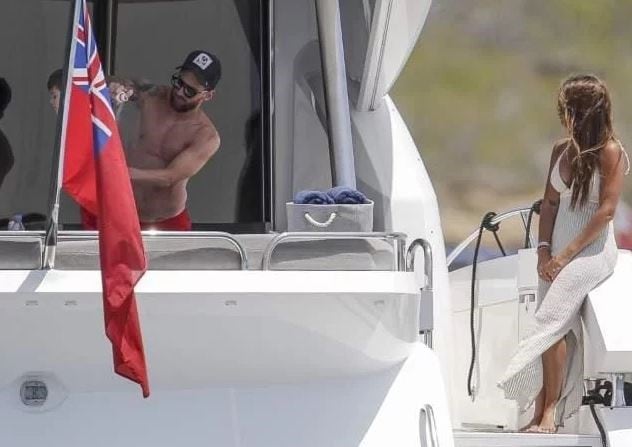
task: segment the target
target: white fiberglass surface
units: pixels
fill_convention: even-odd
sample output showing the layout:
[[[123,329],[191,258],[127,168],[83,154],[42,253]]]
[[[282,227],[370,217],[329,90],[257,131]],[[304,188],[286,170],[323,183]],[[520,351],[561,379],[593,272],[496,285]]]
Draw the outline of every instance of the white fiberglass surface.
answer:
[[[264,383],[311,380],[318,377],[336,377],[386,369],[406,357],[417,337],[418,305],[418,290],[412,274],[382,272],[294,272],[148,272],[137,289],[137,299],[152,384],[159,388],[199,387],[219,383]],[[47,371],[55,374],[63,385],[72,391],[127,389],[132,386],[111,374],[111,349],[104,335],[98,272],[71,272],[51,271],[39,281],[27,278],[15,293],[0,293],[0,350],[4,354],[0,366],[0,387],[31,371]]]
[[[205,442],[230,446],[318,446],[384,446],[386,440],[398,440],[398,445],[419,446],[420,436],[429,436],[428,427],[420,425],[420,408],[432,404],[443,445],[451,446],[451,426],[438,362],[434,353],[417,342],[418,288],[413,273],[373,272],[149,272],[139,286],[137,296],[153,394],[144,401],[137,386],[112,374],[111,351],[104,334],[97,272],[32,272],[13,284],[16,290],[0,292],[0,349],[4,355],[0,367],[0,444],[21,447],[43,442],[48,446],[89,445],[141,445],[164,446],[182,443],[195,446]],[[25,380],[40,380],[48,384],[49,400],[40,408],[27,408],[20,400],[19,388]]]
[[[52,447],[75,445],[106,446],[141,446],[206,445],[268,447],[302,446],[309,447],[333,446],[346,447],[352,446],[373,447],[392,445],[408,447],[429,445],[433,431],[442,447],[452,447],[452,434],[444,388],[437,359],[433,351],[417,343],[408,358],[382,371],[353,377],[340,377],[285,384],[222,386],[173,390],[155,389],[149,399],[143,400],[137,389],[115,392],[94,392],[72,393],[55,407],[40,411],[26,409],[15,396],[0,391],[0,443],[14,447],[41,445]],[[436,424],[434,428],[420,422],[420,409],[433,409]]]
[[[613,275],[607,279],[589,294],[584,310],[584,321],[586,329],[587,373],[595,374],[620,372],[625,373],[632,373],[632,335],[630,329],[629,317],[632,313],[632,302],[630,298],[630,291],[632,287],[632,280],[630,276],[632,269],[632,252],[620,250],[618,260]]]
[[[472,385],[475,395],[474,401],[467,393],[467,380],[471,357],[470,325],[471,276],[472,272],[471,265],[449,273],[452,310],[452,321],[455,333],[454,356],[454,368],[451,372],[455,388],[452,393],[452,404],[456,411],[457,428],[464,426],[499,426],[514,428],[518,425],[518,414],[516,406],[511,402],[504,399],[502,391],[495,385],[519,342],[519,318],[517,276],[519,268],[519,256],[508,256],[479,263],[477,267],[477,274],[474,321],[475,325],[477,360],[474,367]]]

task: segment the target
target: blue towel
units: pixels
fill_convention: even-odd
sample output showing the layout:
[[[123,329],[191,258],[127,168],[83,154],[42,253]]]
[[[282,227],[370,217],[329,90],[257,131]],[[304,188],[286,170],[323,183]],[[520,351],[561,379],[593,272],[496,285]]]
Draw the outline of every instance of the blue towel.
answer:
[[[343,186],[339,186],[330,189],[325,193],[337,204],[366,204],[370,203],[366,196],[359,191],[349,187]]]
[[[25,227],[22,220],[22,214],[16,214],[12,216],[7,225],[7,229],[10,231],[24,231]]]
[[[294,199],[294,204],[314,204],[318,205],[327,204],[334,204],[334,200],[330,196],[324,192],[318,191],[311,191],[307,190],[305,191],[301,191],[297,193]]]

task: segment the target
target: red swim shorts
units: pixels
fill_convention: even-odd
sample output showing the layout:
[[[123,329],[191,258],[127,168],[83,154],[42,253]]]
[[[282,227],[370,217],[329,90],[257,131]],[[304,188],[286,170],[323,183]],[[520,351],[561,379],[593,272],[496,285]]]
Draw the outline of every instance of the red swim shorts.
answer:
[[[140,222],[141,230],[177,231],[190,231],[192,228],[192,223],[187,210],[186,209],[179,214],[173,217],[161,221],[153,222]],[[84,230],[97,230],[97,220],[95,216],[84,208],[80,208],[81,220],[82,226]]]

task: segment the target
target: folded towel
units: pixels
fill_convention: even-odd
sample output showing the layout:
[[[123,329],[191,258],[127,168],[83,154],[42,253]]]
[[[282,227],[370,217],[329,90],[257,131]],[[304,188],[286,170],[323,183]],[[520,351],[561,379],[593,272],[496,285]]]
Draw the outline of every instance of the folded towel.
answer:
[[[318,191],[311,191],[307,190],[305,191],[301,191],[297,193],[294,199],[294,204],[314,204],[318,205],[327,204],[334,204],[334,200],[330,196],[324,192]]]
[[[359,191],[349,187],[343,186],[339,186],[330,189],[325,193],[337,204],[366,204],[371,203],[364,194]]]
[[[7,229],[10,231],[24,231],[25,227],[22,220],[22,215],[20,214],[16,214],[12,216],[7,225]]]

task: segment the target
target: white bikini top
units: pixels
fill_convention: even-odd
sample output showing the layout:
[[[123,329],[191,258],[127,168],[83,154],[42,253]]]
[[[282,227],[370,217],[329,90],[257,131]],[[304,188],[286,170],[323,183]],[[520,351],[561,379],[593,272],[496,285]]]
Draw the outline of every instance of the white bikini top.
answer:
[[[566,148],[557,159],[550,176],[550,182],[553,188],[562,196],[572,195],[572,185],[569,187],[564,181],[561,176],[560,169],[560,161],[566,152]],[[600,174],[598,170],[594,172],[589,191],[589,195],[588,202],[599,203],[600,187]],[[626,159],[627,169],[626,167],[625,176],[630,172],[630,161],[626,151],[624,149],[620,142],[618,142],[621,149]]]

